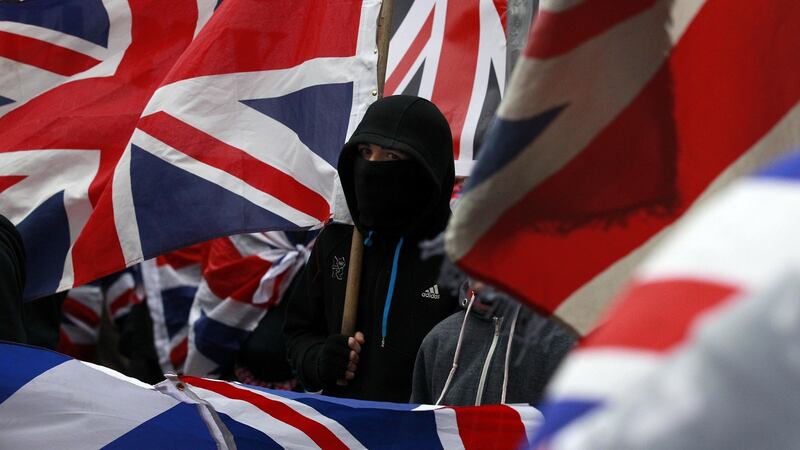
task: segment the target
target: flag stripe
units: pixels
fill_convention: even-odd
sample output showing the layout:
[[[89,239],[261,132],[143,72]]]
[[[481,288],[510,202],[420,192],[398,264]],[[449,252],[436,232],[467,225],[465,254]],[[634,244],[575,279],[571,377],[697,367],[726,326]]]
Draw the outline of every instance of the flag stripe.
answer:
[[[530,32],[529,44],[525,50],[525,55],[529,57],[543,59],[562,55],[608,30],[614,27],[619,23],[645,11],[655,4],[657,0],[616,0],[610,3],[603,0],[587,0],[569,9],[561,11],[551,11],[543,7],[538,13]]]
[[[732,297],[739,292],[739,288],[714,281],[697,279],[667,279],[662,280],[638,283],[634,282],[618,299],[618,306],[609,312],[610,322],[606,322],[587,337],[583,348],[619,346],[666,352],[682,342],[686,337],[690,326],[698,316]],[[626,324],[625,328],[611,326],[618,321]]]
[[[271,2],[266,10],[260,0],[243,0],[235,2],[223,3],[210,20],[207,33],[201,45],[194,45],[187,50],[176,63],[176,69],[172,71],[161,85],[166,85],[176,81],[203,76],[290,68],[314,58],[325,57],[349,57],[356,53],[362,7],[360,2],[336,0],[321,3],[314,0],[295,0],[291,2]],[[271,39],[259,39],[264,30],[281,30]],[[288,16],[296,26],[285,26]],[[257,15],[258,20],[253,20],[253,14]],[[226,26],[219,26],[224,19]],[[315,45],[307,45],[311,41]]]
[[[459,159],[461,137],[474,82],[475,76],[480,35],[480,22],[479,1],[475,0],[471,1],[462,0],[447,2],[446,10],[444,41],[438,63],[441,70],[437,71],[431,99],[448,119],[453,137],[453,150],[455,159]],[[458,46],[447,44],[451,41],[458,42]],[[473,63],[464,64],[465,60]],[[456,66],[459,70],[452,70]]]
[[[237,148],[229,145],[200,130],[196,129],[164,112],[156,112],[140,120],[138,128],[157,138],[171,147],[178,149],[194,159],[213,167],[230,173],[263,192],[273,196],[280,201],[321,221],[325,220],[329,217],[330,207],[323,197],[292,177]]]
[[[3,344],[3,357],[4,365],[0,365],[0,371],[3,372],[2,383],[3,390],[0,393],[0,404],[7,399],[16,391],[41,374],[52,368],[71,359],[66,356],[55,352],[43,351],[22,345],[13,345]],[[39,351],[40,353],[38,357],[34,359],[28,358],[32,351]]]
[[[409,48],[396,67],[389,76],[385,82],[384,91],[388,93],[395,93],[401,82],[408,76],[408,72],[416,61],[430,39],[433,25],[434,10],[432,9],[422,27],[412,42]]]
[[[323,448],[340,449],[346,450],[348,448],[336,435],[323,425],[299,413],[285,404],[265,397],[245,389],[238,388],[230,384],[192,377],[182,377],[185,381],[193,385],[219,394],[231,399],[235,399],[245,401],[255,406],[259,409],[275,418],[296,428],[306,434],[318,445]]]
[[[99,326],[100,318],[98,313],[89,307],[72,298],[67,297],[62,304],[62,308],[66,314],[72,316],[78,320],[87,324],[93,327]]]
[[[0,56],[65,76],[71,76],[89,69],[101,62],[98,60],[73,50],[51,44],[35,39],[6,32],[0,30]]]
[[[113,299],[108,307],[109,311],[111,317],[115,317],[120,310],[125,307],[130,306],[131,298],[134,294],[133,288],[128,288],[121,294],[117,296]]]
[[[459,432],[465,449],[475,449],[486,448],[489,442],[495,448],[522,448],[527,441],[526,433],[518,412],[509,406],[503,405],[486,405],[481,408],[475,408],[467,407],[455,408]]]

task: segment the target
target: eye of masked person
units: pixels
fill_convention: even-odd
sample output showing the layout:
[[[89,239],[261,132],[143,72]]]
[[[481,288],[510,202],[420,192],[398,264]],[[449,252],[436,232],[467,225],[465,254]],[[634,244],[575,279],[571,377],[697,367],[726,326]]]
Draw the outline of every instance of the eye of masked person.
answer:
[[[402,151],[391,149],[386,149],[376,144],[359,144],[358,151],[362,158],[369,161],[395,161],[408,159],[408,156]]]

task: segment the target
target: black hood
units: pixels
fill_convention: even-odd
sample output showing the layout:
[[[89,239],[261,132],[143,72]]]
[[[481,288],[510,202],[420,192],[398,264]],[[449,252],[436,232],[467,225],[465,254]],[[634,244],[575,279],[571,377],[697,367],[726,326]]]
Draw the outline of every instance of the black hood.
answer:
[[[383,98],[372,104],[350,139],[344,146],[338,162],[338,170],[350,213],[356,225],[363,232],[367,230],[358,222],[359,210],[354,189],[353,170],[354,160],[358,155],[358,144],[376,144],[388,149],[395,149],[403,151],[412,159],[421,165],[433,184],[429,205],[420,205],[420,211],[427,211],[410,233],[424,237],[431,237],[444,229],[450,214],[449,204],[455,180],[452,137],[448,122],[436,106],[428,100],[416,96],[398,95]]]

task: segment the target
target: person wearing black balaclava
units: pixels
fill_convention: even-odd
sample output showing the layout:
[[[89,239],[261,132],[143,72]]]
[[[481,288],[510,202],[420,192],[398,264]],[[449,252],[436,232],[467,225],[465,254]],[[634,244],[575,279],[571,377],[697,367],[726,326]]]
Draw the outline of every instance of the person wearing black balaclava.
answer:
[[[408,402],[410,395],[414,360],[422,340],[431,328],[458,308],[457,298],[436,285],[442,257],[420,258],[419,242],[433,238],[444,230],[450,214],[449,203],[455,178],[451,134],[447,121],[435,105],[422,98],[402,95],[383,98],[370,106],[364,118],[342,150],[338,164],[339,175],[353,222],[365,238],[355,336],[340,335],[353,227],[337,223],[328,224],[320,233],[309,261],[290,294],[284,331],[287,335],[289,360],[305,389],[336,396],[379,401]]]
[[[4,340],[23,343],[28,342],[23,320],[23,292],[25,281],[25,252],[22,238],[13,224],[6,218],[0,215],[0,340]]]

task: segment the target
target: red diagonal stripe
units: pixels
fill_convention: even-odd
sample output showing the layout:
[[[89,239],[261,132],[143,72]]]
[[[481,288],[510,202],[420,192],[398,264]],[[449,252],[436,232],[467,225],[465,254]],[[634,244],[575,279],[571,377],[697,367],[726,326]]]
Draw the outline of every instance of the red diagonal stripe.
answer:
[[[97,313],[87,306],[69,297],[68,297],[63,301],[62,310],[66,314],[93,327],[99,326],[100,319]]]
[[[231,399],[241,400],[251,404],[267,414],[297,429],[308,436],[320,447],[326,449],[339,449],[346,450],[347,446],[331,431],[323,425],[297,412],[284,403],[270,399],[248,390],[239,388],[228,383],[193,377],[183,376],[180,380],[197,387],[211,391]]]
[[[580,45],[609,30],[619,23],[632,17],[652,7],[656,0],[615,0],[611,2],[603,0],[587,0],[574,7],[563,11],[551,11],[544,9],[540,10],[531,29],[525,53],[526,56],[536,58],[548,58],[558,56],[568,52]]]
[[[361,2],[302,0],[270,2],[268,7],[260,0],[241,0],[234,2],[223,2],[203,30],[205,39],[187,49],[175,65],[175,70],[164,80],[163,85],[183,79],[210,75],[291,68],[310,59],[324,57],[347,57],[355,54],[361,13]],[[258,39],[266,31],[275,35],[275,39]],[[291,18],[292,26],[286,26],[287,18]],[[283,45],[274,45],[277,40]]]
[[[27,178],[27,176],[0,176],[0,193],[4,192],[7,189]]]
[[[170,146],[199,161],[229,173],[261,191],[269,194],[290,206],[321,221],[328,220],[330,207],[323,197],[292,177],[237,148],[229,145],[204,132],[193,127],[164,112],[158,112],[141,119],[137,127]]]
[[[431,35],[432,25],[435,7],[430,12],[419,32],[398,64],[385,82],[384,90],[386,93],[399,94],[396,90],[401,81],[405,78],[413,63],[416,61],[422,50],[429,41]]]
[[[737,287],[708,280],[690,279],[669,279],[660,281],[634,283],[621,297],[617,306],[610,311],[608,321],[588,336],[581,347],[606,347],[610,346],[665,351],[684,341],[688,332],[698,316],[729,299],[739,291]]]
[[[117,314],[120,310],[122,308],[129,306],[133,304],[132,299],[135,295],[133,288],[127,288],[123,293],[118,296],[110,303],[109,308],[109,313],[112,318],[116,318]]]
[[[62,47],[39,40],[3,31],[0,31],[0,56],[65,76],[70,76],[84,71],[102,62],[84,54]]]
[[[475,80],[480,34],[480,1],[448,1],[447,8],[445,30],[431,101],[438,106],[449,122],[453,138],[454,159],[458,159],[460,152],[460,140]]]
[[[789,0],[762,3],[710,0],[699,12],[661,69],[630,106],[619,115],[595,140],[562,170],[532,191],[505,213],[461,261],[464,268],[551,312],[574,291],[677,219],[721,172],[744,154],[780,120],[800,99],[800,86],[796,75],[800,70],[800,35],[788,24],[800,22],[800,3]],[[548,233],[536,229],[537,217],[544,207],[585,202],[580,196],[592,191],[574,189],[604,171],[622,169],[623,178],[610,185],[597,184],[594,189],[626,191],[637,186],[637,178],[650,185],[646,174],[660,173],[671,164],[676,172],[676,204],[674,209],[656,215],[645,211],[624,217],[620,223],[593,223],[566,233]],[[653,132],[668,126],[674,121],[676,135],[660,142],[653,139]],[[663,147],[662,156],[670,155],[670,139],[677,139],[670,159],[641,158],[659,145]],[[654,107],[665,100],[664,92],[672,92],[673,107]],[[623,157],[617,150],[627,148],[628,156]],[[614,211],[608,211],[608,218],[614,220]]]
[[[524,426],[518,412],[512,408],[504,405],[486,405],[478,407],[457,407],[451,408],[455,411],[458,425],[458,431],[465,449],[514,449],[527,447],[527,438]]]
[[[182,268],[201,263],[207,251],[208,245],[204,242],[179,249],[156,257],[156,262],[158,266],[168,265],[177,270]]]
[[[188,350],[188,338],[184,338],[182,341],[171,350],[169,356],[171,364],[176,368],[181,366],[185,361],[187,356]]]

